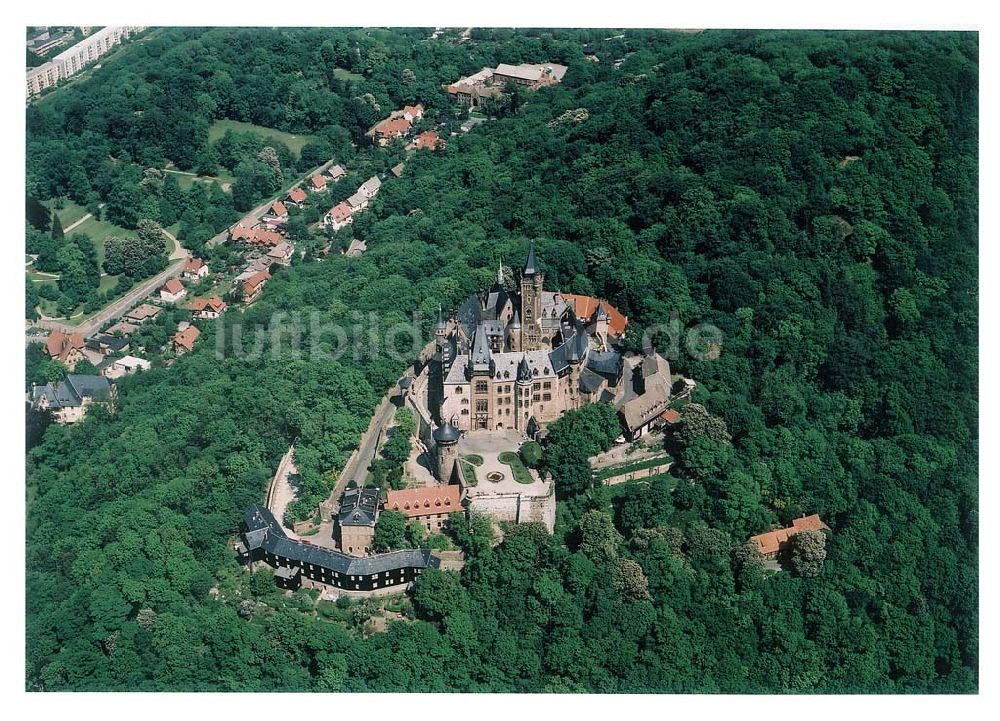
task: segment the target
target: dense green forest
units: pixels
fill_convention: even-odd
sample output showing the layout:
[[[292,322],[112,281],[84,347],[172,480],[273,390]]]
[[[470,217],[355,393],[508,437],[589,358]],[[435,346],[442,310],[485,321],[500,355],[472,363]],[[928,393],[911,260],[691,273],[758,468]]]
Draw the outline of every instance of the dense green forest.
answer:
[[[218,690],[974,693],[978,687],[978,260],[978,37],[973,33],[705,32],[694,35],[645,31],[528,31],[474,30],[471,42],[426,41],[430,30],[186,30],[160,30],[116,55],[102,72],[28,108],[28,192],[39,199],[133,194],[144,167],[193,167],[210,151],[208,124],[223,117],[320,137],[339,154],[387,109],[419,99],[442,120],[455,115],[439,84],[498,62],[560,62],[570,67],[561,85],[519,97],[439,153],[416,153],[352,228],[370,247],[363,257],[298,263],[278,274],[245,314],[226,313],[177,364],[121,380],[117,413],[94,412],[75,427],[48,426],[27,457],[27,688],[43,690]],[[273,599],[272,583],[240,573],[230,544],[246,505],[259,501],[280,456],[295,437],[305,495],[321,499],[404,364],[387,358],[244,357],[227,341],[225,360],[215,358],[216,335],[269,324],[280,313],[317,311],[326,321],[351,324],[375,311],[385,327],[418,309],[428,330],[437,312],[491,282],[498,261],[519,263],[533,239],[549,286],[607,297],[638,329],[670,321],[715,324],[725,339],[718,360],[695,361],[682,351],[671,364],[698,382],[697,405],[670,446],[678,461],[674,478],[610,489],[590,483],[581,459],[610,442],[602,414],[562,421],[541,463],[553,471],[560,500],[555,537],[530,524],[509,530],[495,549],[479,534],[458,533],[469,560],[461,573],[425,573],[413,595],[413,618],[366,637],[352,626],[277,603],[247,611],[237,598]],[[747,537],[806,513],[819,513],[830,527],[825,562],[766,576],[744,544]],[[356,151],[373,166],[394,152]]]

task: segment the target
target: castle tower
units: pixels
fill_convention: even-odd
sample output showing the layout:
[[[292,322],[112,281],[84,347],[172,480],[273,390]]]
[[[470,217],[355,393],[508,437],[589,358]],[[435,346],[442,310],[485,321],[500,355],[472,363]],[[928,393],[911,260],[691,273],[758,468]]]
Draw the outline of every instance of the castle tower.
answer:
[[[436,349],[439,354],[443,352],[444,346],[446,342],[447,326],[443,316],[441,307],[439,304],[439,308],[437,321],[434,327],[434,332],[436,345]]]
[[[496,372],[496,366],[489,343],[485,327],[480,325],[475,332],[471,351],[466,371],[467,378],[470,382],[470,402],[473,415],[471,425],[472,429],[493,429],[493,411],[494,404],[492,384],[492,380]]]
[[[521,357],[517,370],[514,399],[515,405],[515,428],[522,433],[526,433],[529,419],[532,415],[532,406],[531,395],[533,378],[525,355]]]
[[[446,484],[450,483],[453,476],[458,454],[457,443],[460,437],[459,431],[450,423],[446,422],[434,430],[432,435],[435,443],[438,477],[439,481]]]
[[[521,318],[523,325],[521,333],[521,350],[541,350],[541,310],[544,275],[537,263],[535,252],[534,243],[530,246],[528,258],[521,280]]]
[[[567,402],[567,408],[579,408],[581,404],[581,395],[579,389],[581,372],[585,366],[585,362],[589,349],[589,344],[586,332],[580,323],[576,320],[575,327],[575,335],[568,341],[570,345],[567,357],[569,366]]]
[[[512,317],[505,330],[505,338],[506,350],[509,352],[519,352],[522,350],[521,345],[521,335],[522,327],[519,314],[517,310],[515,310]]]
[[[595,335],[597,335],[602,351],[607,349],[608,332],[610,317],[606,309],[603,301],[600,301],[595,316]]]

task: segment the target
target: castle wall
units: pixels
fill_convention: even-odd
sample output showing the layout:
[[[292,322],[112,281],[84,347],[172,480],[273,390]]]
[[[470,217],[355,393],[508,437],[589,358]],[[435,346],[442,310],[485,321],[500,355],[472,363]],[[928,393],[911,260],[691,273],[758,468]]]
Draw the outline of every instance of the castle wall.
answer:
[[[517,523],[541,522],[550,534],[554,531],[556,504],[554,489],[546,496],[531,496],[518,493],[496,494],[469,497],[470,510],[481,512],[499,521],[507,521]]]

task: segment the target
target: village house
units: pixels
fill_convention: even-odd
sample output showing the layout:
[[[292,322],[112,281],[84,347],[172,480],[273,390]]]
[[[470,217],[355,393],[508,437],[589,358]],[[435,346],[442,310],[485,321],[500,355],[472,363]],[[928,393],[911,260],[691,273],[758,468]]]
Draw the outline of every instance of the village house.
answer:
[[[210,272],[208,266],[202,259],[193,257],[188,259],[185,263],[182,275],[183,279],[190,282],[196,282],[200,279],[206,277]]]
[[[331,181],[335,183],[344,178],[347,174],[345,169],[340,164],[334,164],[326,171],[330,177]]]
[[[428,130],[419,134],[408,148],[417,149],[428,149],[432,151],[444,148],[445,142],[441,140],[436,132],[432,130]]]
[[[791,538],[801,531],[810,530],[830,530],[828,526],[821,520],[819,514],[813,514],[792,520],[792,526],[785,528],[777,529],[753,536],[749,540],[755,543],[761,554],[768,559],[775,559],[779,553],[787,549]]]
[[[324,226],[330,227],[335,231],[340,229],[351,223],[353,219],[351,206],[346,202],[341,202],[332,208],[324,217],[323,222]]]
[[[286,221],[288,217],[288,211],[284,204],[280,201],[275,201],[270,205],[268,209],[262,217],[262,219],[266,221],[282,223]]]
[[[359,192],[369,199],[372,199],[377,196],[381,186],[381,180],[376,176],[372,176],[359,187]]]
[[[284,240],[284,236],[279,232],[275,230],[261,227],[250,228],[241,225],[234,227],[231,233],[231,239],[236,242],[241,242],[248,246],[267,247],[276,245]]]
[[[424,111],[422,104],[418,104],[414,105],[405,105],[401,111],[395,111],[391,116],[400,116],[406,119],[412,123],[422,119]]]
[[[346,202],[352,214],[353,214],[363,211],[368,205],[370,201],[369,197],[360,190],[348,198]]]
[[[410,521],[415,521],[423,525],[429,533],[439,533],[447,524],[449,513],[464,512],[460,502],[460,487],[456,485],[437,486],[388,491],[384,509],[397,511],[405,516]]]
[[[342,552],[356,556],[362,556],[370,553],[379,511],[380,490],[376,487],[348,489],[343,495],[337,519],[338,543]]]
[[[309,190],[313,192],[325,192],[327,188],[327,182],[324,176],[318,174],[311,177],[308,182]]]
[[[77,422],[85,416],[88,406],[94,403],[114,403],[114,388],[106,377],[90,375],[68,375],[64,381],[40,386],[33,386],[31,396],[33,409],[40,411],[50,411],[55,422],[62,424],[69,424]]]
[[[125,314],[124,319],[126,322],[137,325],[141,325],[147,321],[154,319],[161,312],[162,308],[148,303],[143,303]]]
[[[85,345],[84,336],[80,333],[66,334],[57,328],[51,331],[45,345],[46,354],[52,359],[57,360],[67,367],[72,370],[78,362],[85,359],[84,349]]]
[[[286,197],[286,202],[297,207],[305,203],[308,197],[307,193],[300,187],[296,187],[290,191]]]
[[[267,257],[279,265],[284,266],[290,266],[294,249],[292,245],[287,242],[282,242],[277,245],[268,252]]]
[[[86,340],[85,346],[87,350],[93,351],[102,356],[111,355],[109,354],[127,352],[130,347],[129,340],[125,337],[111,335],[105,333],[98,334]]]
[[[227,308],[227,304],[217,295],[210,298],[198,298],[193,301],[190,308],[193,312],[193,318],[205,320],[218,318]]]
[[[105,335],[128,337],[138,329],[138,326],[124,320],[123,320],[116,323],[105,330]]]
[[[395,139],[403,137],[409,133],[411,126],[411,122],[403,117],[394,118],[390,117],[375,124],[365,135],[370,138],[381,147],[385,147]]]
[[[271,276],[268,270],[264,269],[256,272],[244,280],[242,282],[241,288],[243,296],[243,302],[247,305],[251,304],[258,298],[267,282]]]
[[[404,163],[399,163],[391,168],[390,172],[394,177],[398,178],[402,175],[404,168]]]
[[[177,302],[186,296],[186,290],[181,282],[175,278],[170,278],[160,289],[160,296],[161,300],[171,303]]]
[[[116,379],[126,375],[130,375],[142,370],[149,370],[151,366],[150,361],[133,356],[129,355],[120,358],[113,359],[111,363],[101,370],[101,374],[109,379]]]
[[[194,345],[201,332],[195,325],[190,325],[183,330],[175,334],[172,338],[172,345],[178,356],[193,349]]]

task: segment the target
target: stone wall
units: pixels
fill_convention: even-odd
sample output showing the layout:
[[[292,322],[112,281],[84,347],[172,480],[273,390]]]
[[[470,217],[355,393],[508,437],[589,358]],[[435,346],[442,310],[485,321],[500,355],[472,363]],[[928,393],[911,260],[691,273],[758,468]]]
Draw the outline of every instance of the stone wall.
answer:
[[[665,460],[661,463],[651,467],[628,471],[612,476],[604,480],[603,483],[609,486],[639,478],[645,478],[667,472],[673,464],[673,460]]]
[[[554,531],[556,504],[554,490],[546,496],[533,496],[517,493],[508,493],[469,497],[469,509],[484,513],[500,521],[519,523],[539,522],[543,524],[550,534]]]

